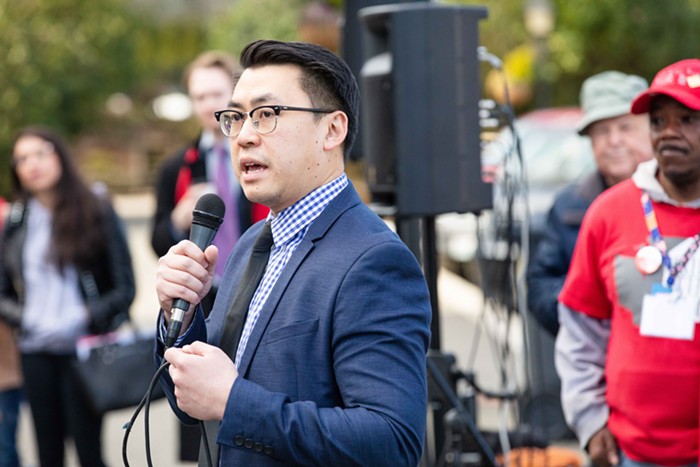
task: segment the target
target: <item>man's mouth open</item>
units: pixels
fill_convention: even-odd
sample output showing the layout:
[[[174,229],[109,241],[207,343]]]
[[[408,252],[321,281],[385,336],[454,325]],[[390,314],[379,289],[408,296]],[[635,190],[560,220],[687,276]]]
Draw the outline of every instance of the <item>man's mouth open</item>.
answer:
[[[247,164],[243,164],[243,173],[246,174],[252,174],[263,171],[266,167],[257,163],[245,163]]]

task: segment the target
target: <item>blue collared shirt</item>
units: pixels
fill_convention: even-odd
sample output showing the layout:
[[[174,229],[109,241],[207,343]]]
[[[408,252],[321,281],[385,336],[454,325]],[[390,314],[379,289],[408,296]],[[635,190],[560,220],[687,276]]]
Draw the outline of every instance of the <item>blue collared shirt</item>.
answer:
[[[271,227],[273,238],[273,244],[264,275],[251,301],[235,358],[236,366],[239,363],[253,329],[258,319],[260,312],[270,293],[292,255],[300,243],[312,223],[323,211],[326,207],[348,184],[347,176],[343,173],[337,178],[313,191],[297,202],[276,215],[270,214],[268,220],[272,222]]]

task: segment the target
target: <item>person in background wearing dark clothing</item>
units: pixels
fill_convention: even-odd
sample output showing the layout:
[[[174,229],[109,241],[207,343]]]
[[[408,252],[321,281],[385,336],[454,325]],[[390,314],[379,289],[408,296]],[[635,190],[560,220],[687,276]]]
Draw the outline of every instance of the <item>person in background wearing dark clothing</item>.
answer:
[[[101,447],[102,417],[93,412],[82,395],[72,365],[76,358],[76,341],[85,335],[111,332],[128,318],[128,311],[135,295],[134,275],[124,229],[108,197],[94,193],[81,178],[62,139],[52,129],[29,127],[19,132],[13,147],[11,176],[16,195],[0,241],[0,319],[17,329],[24,384],[24,394],[31,408],[40,463],[44,467],[64,466],[64,443],[66,438],[73,438],[81,466],[104,466]]]
[[[16,442],[20,405],[22,397],[21,385],[22,381],[18,351],[13,328],[0,318],[0,467],[16,467],[20,465]],[[1,229],[10,205],[4,198],[0,197],[0,229]]]
[[[244,195],[235,175],[230,159],[230,149],[227,141],[220,131],[214,112],[228,107],[232,95],[237,67],[233,58],[220,51],[208,51],[198,56],[185,70],[183,80],[191,100],[194,113],[203,129],[197,139],[164,162],[159,171],[156,186],[157,201],[151,240],[154,251],[159,257],[165,255],[170,247],[189,236],[193,209],[198,199],[207,192],[215,192],[224,200],[226,208],[224,220],[214,241],[219,249],[222,260],[217,267],[215,285],[205,304],[205,313],[210,309],[226,259],[241,234],[256,221],[266,217],[268,210],[261,206],[253,206]]]
[[[597,198],[586,213],[567,278],[560,295],[559,318],[561,326],[556,342],[556,367],[562,382],[562,404],[567,421],[597,467],[619,465],[623,467],[697,466],[699,453],[700,369],[700,332],[698,315],[700,272],[700,160],[700,59],[688,59],[673,63],[657,73],[648,89],[633,99],[631,113],[648,116],[654,159],[640,164],[631,178],[612,187]]]
[[[584,215],[593,200],[606,189],[630,177],[639,163],[653,158],[649,140],[649,126],[646,117],[630,114],[630,103],[635,96],[649,86],[644,78],[615,71],[608,71],[589,77],[583,84],[580,95],[581,106],[584,113],[577,129],[580,134],[590,137],[597,170],[581,180],[573,183],[562,190],[556,197],[548,215],[545,233],[536,248],[527,269],[527,301],[529,310],[546,330],[555,336],[559,328],[557,313],[558,295],[564,283]]]
[[[358,133],[359,89],[350,69],[338,56],[318,45],[298,42],[257,41],[246,46],[241,54],[242,74],[235,87],[230,108],[217,113],[224,134],[229,135],[234,167],[247,197],[272,209],[268,219],[253,226],[241,238],[230,257],[213,310],[206,323],[199,303],[209,289],[217,261],[217,248],[211,245],[203,252],[188,239],[177,244],[160,261],[155,286],[162,307],[156,356],[171,363],[162,380],[170,405],[184,422],[212,421],[215,465],[253,465],[257,466],[312,465],[414,466],[419,464],[425,432],[427,401],[426,355],[430,337],[431,309],[427,284],[417,260],[398,236],[363,203],[345,172],[345,159]],[[176,297],[193,304],[184,316],[180,337],[166,352],[162,338]],[[243,278],[248,260],[260,256],[259,252],[271,253],[261,264],[264,272],[260,281]],[[240,284],[251,289],[252,300],[236,292]]]

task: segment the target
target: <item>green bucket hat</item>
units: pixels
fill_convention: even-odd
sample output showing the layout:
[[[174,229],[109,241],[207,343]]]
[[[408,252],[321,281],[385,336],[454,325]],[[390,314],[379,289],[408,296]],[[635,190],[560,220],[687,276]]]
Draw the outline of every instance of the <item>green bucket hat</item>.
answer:
[[[648,83],[644,78],[634,75],[630,75],[615,71],[607,71],[592,76],[585,80],[581,88],[580,97],[581,105],[584,115],[577,126],[577,131],[582,135],[586,134],[589,126],[597,121],[629,114],[631,104],[635,97],[648,88]]]

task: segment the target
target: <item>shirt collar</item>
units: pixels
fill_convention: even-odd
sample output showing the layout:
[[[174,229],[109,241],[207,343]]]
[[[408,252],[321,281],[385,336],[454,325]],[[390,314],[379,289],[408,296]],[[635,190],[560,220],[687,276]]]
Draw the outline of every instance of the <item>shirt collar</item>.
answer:
[[[632,177],[634,184],[640,189],[647,192],[652,200],[676,206],[680,206],[692,208],[700,208],[700,199],[682,203],[670,197],[657,179],[658,163],[656,159],[652,159],[648,161],[640,163]]]
[[[328,183],[314,190],[298,201],[291,206],[283,210],[275,216],[271,212],[270,215],[272,222],[271,226],[275,247],[284,244],[306,229],[323,211],[327,206],[349,183],[346,173],[342,173],[339,177]]]
[[[209,151],[216,143],[216,138],[213,132],[209,130],[203,130],[200,137],[198,147],[200,151],[205,152]]]

